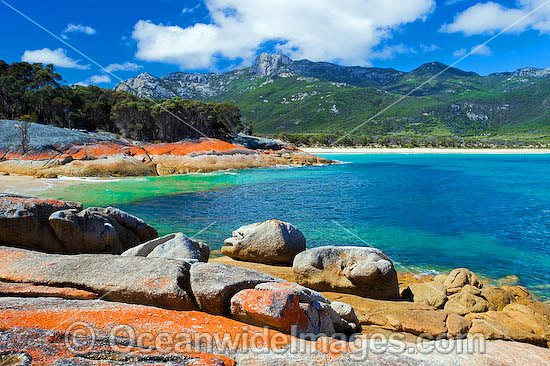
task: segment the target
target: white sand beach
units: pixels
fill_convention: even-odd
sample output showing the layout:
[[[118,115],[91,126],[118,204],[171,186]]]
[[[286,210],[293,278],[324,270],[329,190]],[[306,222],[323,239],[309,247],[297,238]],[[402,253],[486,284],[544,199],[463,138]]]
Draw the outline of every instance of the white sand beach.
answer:
[[[550,149],[535,149],[531,148],[521,149],[463,149],[454,148],[452,149],[438,148],[318,148],[312,147],[314,148],[300,148],[304,151],[313,154],[550,154]]]

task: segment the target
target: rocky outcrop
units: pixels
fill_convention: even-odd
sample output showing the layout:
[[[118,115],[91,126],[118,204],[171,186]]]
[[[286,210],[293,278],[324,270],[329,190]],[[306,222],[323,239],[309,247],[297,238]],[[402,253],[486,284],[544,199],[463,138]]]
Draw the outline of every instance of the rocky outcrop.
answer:
[[[295,256],[306,249],[306,240],[301,231],[294,226],[288,223],[275,220],[268,220],[270,221],[243,226],[232,233],[232,237],[225,240],[224,243],[227,246],[222,247],[222,254],[226,255],[232,258],[242,260],[270,264],[279,264],[292,265]]]
[[[283,335],[274,331],[268,331],[230,319],[196,312],[180,312],[144,306],[98,301],[74,301],[39,298],[34,299],[1,298],[0,308],[7,310],[0,312],[0,350],[0,357],[16,356],[20,359],[32,359],[33,365],[149,365],[188,365],[243,366],[312,365],[354,366],[359,364],[393,366],[494,366],[515,366],[519,365],[544,366],[550,364],[550,351],[541,347],[505,341],[489,341],[482,349],[473,345],[480,340],[460,340],[425,342],[420,349],[412,343],[402,343],[406,352],[390,347],[374,352],[371,343],[366,339],[357,339],[358,348],[340,340],[323,338],[318,341],[310,342]],[[115,351],[110,348],[109,332],[119,326],[126,330],[128,325],[139,335],[187,335],[176,349],[172,343],[163,343],[163,348],[148,348],[122,331],[115,344],[120,347]],[[78,334],[80,347],[76,352],[68,348],[71,337],[69,326],[58,329],[70,317],[75,324],[88,325]],[[229,343],[207,342],[220,334],[220,329]],[[90,330],[94,331],[95,341],[91,342]],[[244,328],[250,336],[243,336]],[[233,347],[223,346],[230,343]]]
[[[472,313],[480,313],[485,312],[489,309],[489,304],[487,300],[480,296],[482,292],[477,288],[470,285],[466,285],[461,290],[461,291],[450,296],[444,308],[447,312],[454,313],[461,315],[464,315]]]
[[[70,287],[87,290],[98,294],[104,299],[114,301],[148,305],[180,310],[191,310],[195,308],[193,300],[190,294],[189,281],[189,274],[190,264],[183,261],[174,261],[153,258],[125,257],[110,255],[74,255],[70,256],[46,254],[19,249],[0,247],[0,279],[5,281],[23,283]]]
[[[82,204],[49,199],[44,199],[29,197],[7,194],[0,194],[0,244],[49,252],[62,253],[67,252],[67,248],[59,241],[48,222],[50,215],[57,211],[69,209],[82,210]]]
[[[194,260],[204,262],[208,262],[210,251],[209,246],[205,243],[192,240],[182,233],[175,233],[143,243],[128,250],[121,254],[123,256],[136,256],[154,258],[165,258],[185,260]]]
[[[182,174],[197,172],[209,172],[230,169],[239,169],[285,165],[305,165],[328,164],[332,161],[302,152],[291,146],[285,146],[275,152],[269,149],[253,150],[234,144],[211,138],[204,138],[173,143],[152,144],[133,142],[99,134],[79,132],[50,126],[32,124],[32,143],[29,151],[24,152],[20,149],[15,135],[6,136],[7,141],[0,141],[0,173],[27,175],[45,178],[61,176],[93,177],[148,176]],[[0,128],[4,127],[8,130],[13,130],[14,121],[0,121]]]
[[[430,282],[414,283],[409,285],[408,289],[414,302],[434,307],[435,308],[442,308],[447,301],[446,290],[445,286],[440,282],[435,280]]]
[[[355,294],[371,298],[390,299],[395,299],[399,297],[399,291],[396,271],[391,260],[380,249],[361,247],[344,247],[326,246],[308,250],[297,255],[294,260],[293,269],[296,278],[296,282],[304,286],[320,291],[334,291]]]
[[[42,251],[52,253],[70,253],[74,254],[95,253],[110,253],[117,254],[144,241],[149,240],[158,236],[156,230],[142,220],[121,210],[112,207],[104,208],[89,208],[82,211],[82,205],[78,203],[5,194],[0,194],[0,244]]]
[[[483,284],[476,274],[469,270],[464,268],[459,268],[452,271],[447,277],[444,283],[448,295],[460,292],[463,287],[467,285],[470,285],[477,288],[482,288]]]
[[[277,282],[278,279],[258,271],[237,267],[219,264],[209,263],[197,263],[192,266],[190,273],[190,283],[194,297],[198,305],[201,310],[212,314],[221,315],[229,315],[230,299],[241,290],[254,288],[258,284],[266,282]]]

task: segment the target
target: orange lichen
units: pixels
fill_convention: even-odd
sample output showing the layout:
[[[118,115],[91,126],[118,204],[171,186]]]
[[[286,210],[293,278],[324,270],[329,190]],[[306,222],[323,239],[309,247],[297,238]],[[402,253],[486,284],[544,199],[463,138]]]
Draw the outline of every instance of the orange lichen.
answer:
[[[27,283],[9,283],[0,281],[0,295],[19,296],[53,297],[59,297],[67,299],[77,299],[86,300],[99,298],[98,294],[92,292],[70,288],[63,287],[63,288],[35,285]]]
[[[213,151],[220,152],[229,152],[236,149],[249,150],[241,146],[215,139],[202,139],[194,141],[189,141],[174,143],[167,143],[147,145],[144,146],[145,151],[150,155],[164,155],[181,156],[188,155],[192,153],[201,153]]]

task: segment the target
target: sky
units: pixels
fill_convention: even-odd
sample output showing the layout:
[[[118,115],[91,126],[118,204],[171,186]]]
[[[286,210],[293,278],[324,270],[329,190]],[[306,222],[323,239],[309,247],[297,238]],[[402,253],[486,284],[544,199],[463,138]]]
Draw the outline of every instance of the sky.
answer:
[[[9,63],[22,61],[52,63],[68,84],[96,85],[107,88],[145,71],[160,77],[172,72],[221,72],[252,64],[257,54],[264,52],[279,52],[296,59],[331,62],[346,66],[389,67],[407,72],[427,62],[439,61],[449,65],[476,50],[454,66],[484,75],[526,67],[550,68],[550,0],[499,0],[489,1],[463,0],[204,0],[152,0],[146,1],[106,0],[0,0],[0,59]]]

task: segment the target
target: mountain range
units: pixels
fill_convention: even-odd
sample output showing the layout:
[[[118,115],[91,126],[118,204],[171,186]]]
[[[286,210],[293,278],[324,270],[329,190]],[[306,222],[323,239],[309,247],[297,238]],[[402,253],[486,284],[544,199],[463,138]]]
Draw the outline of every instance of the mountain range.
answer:
[[[344,133],[361,124],[365,124],[355,134],[409,136],[524,136],[545,139],[550,133],[550,69],[523,68],[512,72],[502,72],[484,76],[454,68],[438,62],[429,62],[409,72],[386,68],[350,67],[323,62],[295,61],[284,55],[264,53],[258,56],[252,66],[223,73],[199,74],[176,72],[160,78],[145,72],[118,85],[114,89],[157,99],[180,97],[204,101],[229,102],[239,106],[244,121],[257,133],[271,135],[286,133]],[[371,117],[398,101],[400,101],[376,117]]]

